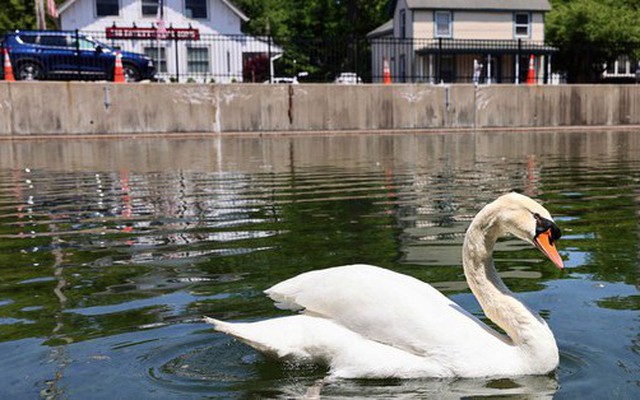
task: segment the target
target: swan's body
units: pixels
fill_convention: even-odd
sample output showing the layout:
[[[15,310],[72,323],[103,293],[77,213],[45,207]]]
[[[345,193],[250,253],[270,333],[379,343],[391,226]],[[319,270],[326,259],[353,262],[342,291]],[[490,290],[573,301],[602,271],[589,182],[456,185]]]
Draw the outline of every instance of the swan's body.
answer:
[[[309,359],[329,365],[333,376],[347,378],[410,377],[462,377],[507,376],[548,373],[556,368],[559,360],[557,347],[553,334],[543,319],[529,310],[506,288],[496,273],[491,255],[497,237],[510,233],[537,245],[561,268],[562,263],[553,245],[559,234],[547,211],[533,200],[519,194],[510,194],[501,197],[481,210],[468,229],[463,248],[463,264],[468,283],[489,318],[508,334],[498,333],[427,284],[411,277],[369,265],[351,265],[304,273],[274,286],[265,292],[279,307],[294,310],[302,310],[302,314],[250,323],[231,323],[205,318],[218,330],[234,336],[261,351],[281,357],[292,357]],[[545,246],[544,238],[551,238]]]

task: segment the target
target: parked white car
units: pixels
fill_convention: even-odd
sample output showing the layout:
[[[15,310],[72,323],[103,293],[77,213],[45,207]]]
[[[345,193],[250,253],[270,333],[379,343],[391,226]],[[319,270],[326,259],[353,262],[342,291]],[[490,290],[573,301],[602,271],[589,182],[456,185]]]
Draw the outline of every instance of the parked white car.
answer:
[[[364,82],[362,80],[356,73],[352,72],[341,72],[336,78],[334,82],[334,83],[341,84],[360,84]]]

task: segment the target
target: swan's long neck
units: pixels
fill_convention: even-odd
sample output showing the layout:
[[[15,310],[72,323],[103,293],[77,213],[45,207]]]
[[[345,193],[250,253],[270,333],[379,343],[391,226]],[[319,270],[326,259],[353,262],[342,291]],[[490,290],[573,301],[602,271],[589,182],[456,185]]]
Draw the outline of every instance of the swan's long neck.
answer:
[[[552,333],[544,321],[522,304],[504,284],[497,274],[492,257],[493,248],[498,238],[504,235],[504,227],[499,214],[499,207],[494,207],[490,204],[480,211],[471,224],[466,234],[463,249],[463,262],[466,279],[473,293],[477,298],[487,317],[506,332],[515,345],[535,348],[537,352],[541,347],[557,353],[557,347]]]

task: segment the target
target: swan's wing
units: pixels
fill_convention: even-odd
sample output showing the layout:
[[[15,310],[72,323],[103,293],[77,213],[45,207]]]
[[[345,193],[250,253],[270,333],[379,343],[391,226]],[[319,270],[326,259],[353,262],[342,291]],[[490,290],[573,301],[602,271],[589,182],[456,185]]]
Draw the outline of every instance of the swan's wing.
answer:
[[[295,310],[304,310],[304,314],[321,316],[331,320],[371,340],[387,344],[420,356],[435,355],[441,352],[463,352],[481,346],[505,345],[500,336],[492,332],[481,322],[429,285],[412,277],[369,265],[350,265],[305,273],[280,283],[264,292],[275,301],[277,307]]]
[[[366,338],[328,319],[303,315],[296,315],[247,323],[231,323],[205,317],[205,321],[214,325],[216,330],[232,335],[264,353],[271,354],[281,358],[308,359],[328,365],[334,377],[350,378],[417,377],[449,377],[453,373],[444,366],[407,352]]]

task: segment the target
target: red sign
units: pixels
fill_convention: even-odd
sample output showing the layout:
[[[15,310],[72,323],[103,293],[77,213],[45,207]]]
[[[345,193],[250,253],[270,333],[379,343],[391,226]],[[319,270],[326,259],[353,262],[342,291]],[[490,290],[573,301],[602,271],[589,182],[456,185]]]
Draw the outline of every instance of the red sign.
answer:
[[[157,28],[122,27],[106,27],[106,35],[107,39],[137,39],[141,40],[148,39],[157,39],[157,38],[169,40],[199,40],[200,38],[198,29],[188,28],[167,28],[165,34],[158,34]]]

